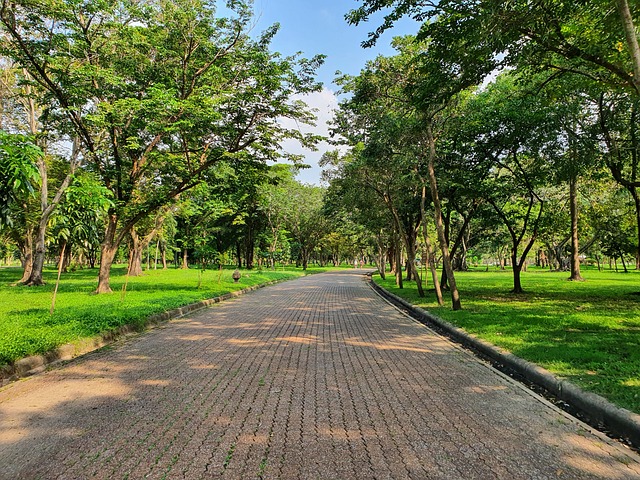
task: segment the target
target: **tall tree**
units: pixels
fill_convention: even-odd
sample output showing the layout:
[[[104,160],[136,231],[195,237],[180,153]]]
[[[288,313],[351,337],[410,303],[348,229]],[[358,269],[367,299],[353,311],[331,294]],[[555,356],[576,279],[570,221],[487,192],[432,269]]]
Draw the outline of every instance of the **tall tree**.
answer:
[[[27,263],[30,267],[23,276],[23,283],[33,286],[43,284],[42,272],[46,253],[46,237],[48,225],[52,215],[62,200],[64,192],[70,184],[74,173],[81,159],[78,142],[69,142],[63,132],[51,131],[45,123],[49,123],[43,103],[45,99],[43,89],[33,83],[31,76],[24,68],[14,68],[8,65],[0,78],[0,87],[3,92],[3,103],[8,104],[11,120],[7,122],[8,126],[16,131],[27,132],[44,152],[36,161],[40,178],[37,204],[28,204],[34,210],[31,215],[36,221],[32,229],[30,224],[23,232],[25,236],[21,243],[34,246],[27,256],[31,256],[32,261]],[[53,148],[64,142],[73,143],[73,148]],[[69,150],[65,158],[58,154],[51,154],[55,151]],[[57,169],[57,175],[51,176],[50,171],[54,165]],[[64,169],[57,168],[64,165]]]
[[[497,81],[469,102],[470,116],[475,112],[473,123],[478,130],[470,140],[477,154],[469,159],[469,165],[477,168],[483,195],[506,227],[511,238],[511,260],[514,278],[513,293],[522,293],[521,272],[538,235],[545,199],[542,190],[550,175],[550,159],[562,154],[562,145],[559,139],[557,112],[539,96],[532,95],[525,86],[517,84],[515,76],[505,72]]]
[[[23,275],[20,282],[27,282],[33,269],[33,233],[37,220],[30,214],[36,193],[41,181],[38,171],[37,163],[44,154],[35,144],[31,137],[20,134],[13,134],[0,130],[0,229],[4,230],[16,243],[20,250],[23,269]]]
[[[283,58],[269,51],[269,43],[277,29],[272,28],[256,41],[246,34],[252,13],[245,1],[230,2],[237,15],[231,18],[217,18],[213,1],[201,0],[191,1],[175,0],[134,3],[115,1],[79,4],[73,0],[33,2],[3,0],[0,15],[5,39],[2,50],[27,70],[35,83],[48,92],[49,115],[58,120],[62,130],[73,131],[83,144],[87,161],[114,195],[114,206],[109,213],[102,247],[97,293],[110,292],[109,273],[119,245],[137,223],[204,179],[209,169],[223,159],[233,157],[239,160],[276,158],[281,139],[291,137],[309,143],[310,137],[283,127],[279,119],[292,118],[304,123],[314,120],[305,105],[292,99],[293,95],[307,93],[319,88],[312,75],[322,59]]]
[[[299,246],[299,258],[303,269],[306,270],[312,254],[326,233],[327,222],[323,214],[323,201],[325,193],[323,188],[294,182],[288,185],[286,209],[285,214],[285,225],[293,240]]]

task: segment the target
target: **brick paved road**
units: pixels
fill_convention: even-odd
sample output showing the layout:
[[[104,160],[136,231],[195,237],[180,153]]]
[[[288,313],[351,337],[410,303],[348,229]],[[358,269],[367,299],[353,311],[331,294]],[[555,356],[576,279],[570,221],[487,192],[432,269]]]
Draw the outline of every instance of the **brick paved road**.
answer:
[[[640,457],[596,434],[452,344],[397,312],[374,294],[357,271],[312,276],[264,289],[191,315],[40,376],[8,386],[0,392],[0,479],[234,478],[333,479],[474,479],[607,479],[640,478]]]

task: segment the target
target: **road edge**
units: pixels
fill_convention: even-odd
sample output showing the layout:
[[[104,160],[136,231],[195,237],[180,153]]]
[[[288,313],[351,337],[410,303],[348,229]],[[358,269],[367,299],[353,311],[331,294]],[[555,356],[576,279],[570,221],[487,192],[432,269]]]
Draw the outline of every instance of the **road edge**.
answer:
[[[479,338],[423,309],[413,305],[377,284],[369,274],[368,282],[372,289],[395,306],[406,312],[413,318],[430,327],[435,326],[453,340],[478,352],[522,377],[527,381],[542,388],[569,405],[585,417],[591,425],[601,430],[603,426],[607,432],[624,439],[636,448],[640,448],[640,415],[615,405],[599,395],[584,390],[574,384],[559,378],[547,370]]]
[[[57,364],[68,361],[107,346],[128,335],[136,334],[151,329],[187,314],[265,287],[287,281],[292,279],[284,279],[267,282],[224,294],[213,298],[203,300],[147,317],[143,327],[128,324],[102,333],[93,337],[86,338],[62,345],[44,354],[25,357],[0,368],[0,389],[18,380],[38,374]]]

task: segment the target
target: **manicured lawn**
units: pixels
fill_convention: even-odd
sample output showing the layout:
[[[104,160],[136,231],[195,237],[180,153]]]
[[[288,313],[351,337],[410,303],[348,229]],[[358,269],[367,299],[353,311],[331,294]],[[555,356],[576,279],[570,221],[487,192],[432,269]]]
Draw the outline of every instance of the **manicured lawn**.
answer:
[[[181,306],[261,283],[298,277],[304,275],[304,271],[292,268],[288,270],[243,272],[243,278],[235,285],[231,277],[233,270],[223,270],[221,276],[218,270],[208,270],[201,274],[197,269],[150,270],[140,277],[129,277],[125,296],[121,293],[126,278],[124,266],[115,266],[112,273],[111,284],[114,294],[98,295],[91,294],[97,284],[97,270],[83,270],[63,274],[58,293],[54,315],[49,314],[57,271],[45,270],[46,285],[42,287],[10,286],[20,278],[22,272],[17,268],[0,268],[0,366],[29,355],[43,353],[63,344],[84,338],[88,338],[124,325],[130,325],[142,328],[148,316]],[[308,268],[307,274],[323,270]]]
[[[512,284],[511,271],[476,271],[456,273],[463,306],[463,311],[453,312],[450,306],[450,298],[446,297],[447,307],[437,307],[434,294],[431,290],[423,300],[417,296],[414,283],[407,283],[404,290],[397,290],[392,276],[383,281],[376,275],[376,281],[392,292],[481,338],[505,349],[585,388],[601,395],[622,407],[640,413],[640,273],[635,271],[626,274],[608,271],[584,270],[583,275],[588,281],[580,283],[566,281],[567,273],[529,269],[523,276],[524,295],[509,294]]]

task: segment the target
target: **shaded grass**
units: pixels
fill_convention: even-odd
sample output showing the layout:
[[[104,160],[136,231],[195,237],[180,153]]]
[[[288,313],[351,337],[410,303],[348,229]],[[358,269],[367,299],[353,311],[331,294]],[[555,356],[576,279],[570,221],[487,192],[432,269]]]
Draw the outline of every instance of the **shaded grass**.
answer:
[[[11,286],[22,276],[20,268],[0,268],[0,366],[30,355],[44,353],[64,344],[103,333],[128,325],[142,329],[150,315],[251,286],[271,281],[295,278],[306,274],[300,269],[291,268],[287,270],[243,272],[243,278],[236,285],[231,277],[233,270],[209,270],[202,273],[196,269],[148,270],[143,276],[126,278],[125,266],[115,266],[112,271],[111,284],[114,294],[98,295],[93,294],[97,284],[97,270],[82,270],[62,275],[54,315],[49,314],[57,272],[53,269],[45,269],[44,278],[47,285],[40,287]],[[308,268],[307,273],[313,273],[327,269]],[[126,293],[122,295],[122,288],[127,281]]]
[[[445,299],[449,306],[438,307],[433,292],[429,292],[424,300],[418,297],[414,283],[407,283],[404,290],[396,289],[393,276],[384,281],[374,276],[375,281],[390,291],[481,338],[545,368],[556,374],[625,408],[640,414],[640,272],[618,273],[609,271],[583,270],[587,282],[569,282],[567,273],[531,269],[522,276],[525,293],[520,295],[511,294],[512,276],[510,271],[476,271],[455,273],[461,295],[463,311],[451,311],[449,298]]]

